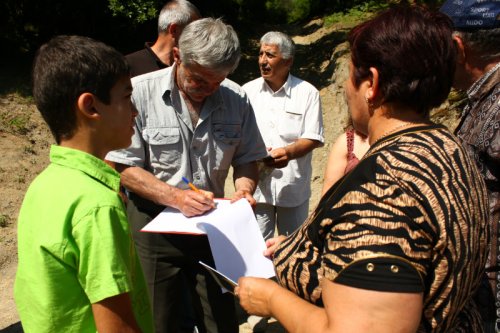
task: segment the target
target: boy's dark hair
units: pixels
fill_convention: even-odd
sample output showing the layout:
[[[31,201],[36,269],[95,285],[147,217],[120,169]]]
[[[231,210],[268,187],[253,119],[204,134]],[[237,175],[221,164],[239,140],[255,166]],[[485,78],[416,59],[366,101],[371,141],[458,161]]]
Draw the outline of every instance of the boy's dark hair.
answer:
[[[36,105],[48,125],[58,144],[64,139],[72,137],[76,128],[76,120],[75,107],[78,97],[85,92],[91,93],[105,104],[110,104],[110,92],[112,88],[120,78],[130,75],[129,67],[123,56],[113,48],[100,42],[87,37],[77,36],[66,36],[62,35],[53,38],[38,49],[33,66],[33,94]]]
[[[353,74],[355,86],[359,86],[362,80],[370,77],[370,67],[376,68],[379,73],[379,87],[382,97],[382,102],[393,102],[412,107],[422,114],[427,115],[431,108],[439,106],[447,97],[451,88],[456,62],[456,49],[452,39],[452,24],[450,19],[442,13],[432,11],[416,6],[397,6],[379,14],[374,18],[354,28],[350,33],[348,37],[351,48],[351,58],[354,69]]]

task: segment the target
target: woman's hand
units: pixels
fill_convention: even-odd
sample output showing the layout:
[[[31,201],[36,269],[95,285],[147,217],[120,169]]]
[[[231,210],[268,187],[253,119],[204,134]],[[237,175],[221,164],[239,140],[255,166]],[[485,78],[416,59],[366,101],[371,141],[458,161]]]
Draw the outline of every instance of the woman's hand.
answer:
[[[240,304],[245,311],[250,314],[266,317],[271,315],[270,301],[275,291],[281,287],[275,282],[269,279],[249,277],[241,277],[238,281],[238,286],[235,287],[234,293],[239,298]]]
[[[272,258],[273,255],[275,251],[280,244],[286,237],[287,236],[281,235],[276,237],[268,239],[266,242],[267,249],[265,250],[263,254],[267,257]]]

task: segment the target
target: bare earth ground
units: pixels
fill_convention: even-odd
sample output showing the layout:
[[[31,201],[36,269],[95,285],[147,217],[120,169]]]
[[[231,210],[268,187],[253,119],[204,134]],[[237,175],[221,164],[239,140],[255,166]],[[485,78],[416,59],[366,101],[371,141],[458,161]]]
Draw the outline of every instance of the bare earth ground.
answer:
[[[13,299],[13,284],[17,263],[17,253],[16,224],[18,213],[25,191],[32,180],[48,163],[48,152],[53,140],[47,128],[30,99],[19,98],[17,94],[2,94],[0,98],[0,191],[1,195],[0,210],[0,333],[9,333],[22,332]],[[336,137],[342,132],[346,122],[346,108],[343,97],[342,85],[348,74],[347,63],[348,50],[345,43],[339,45],[345,30],[341,27],[321,28],[321,21],[314,21],[301,29],[310,31],[312,33],[293,37],[298,46],[295,66],[297,75],[314,84],[320,91],[322,101],[325,132],[325,146],[315,150],[313,156],[312,195],[309,208],[314,209],[318,201],[323,181],[323,174],[330,146]],[[452,128],[456,125],[457,113],[440,110],[435,113],[433,119]],[[243,83],[256,76],[256,61],[254,55],[244,55],[240,68],[247,62],[247,66],[253,66],[253,77],[243,74],[236,82]],[[269,326],[267,332],[280,333],[285,331],[276,321],[272,321]],[[240,325],[240,333],[250,333],[249,325],[244,323]],[[229,180],[226,187],[228,192],[232,192]],[[289,35],[294,35],[293,31],[288,31]]]
[[[2,200],[0,206],[0,329],[8,326],[19,321],[13,300],[12,290],[17,262],[17,255],[16,222],[19,208],[28,185],[33,179],[48,163],[48,151],[52,138],[45,124],[33,104],[28,104],[14,94],[0,97],[0,191]]]

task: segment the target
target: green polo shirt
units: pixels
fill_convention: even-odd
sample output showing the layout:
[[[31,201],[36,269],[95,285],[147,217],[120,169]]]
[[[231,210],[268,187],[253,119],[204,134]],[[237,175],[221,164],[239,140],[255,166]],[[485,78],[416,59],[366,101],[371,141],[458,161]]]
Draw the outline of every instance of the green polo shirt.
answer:
[[[18,251],[19,261],[14,290],[16,304],[25,332],[96,332],[91,304],[123,293],[130,293],[136,319],[143,332],[153,332],[152,316],[145,281],[130,233],[124,205],[118,194],[120,180],[119,174],[100,159],[78,150],[52,145],[50,155],[50,165],[31,183],[23,202],[18,219]]]

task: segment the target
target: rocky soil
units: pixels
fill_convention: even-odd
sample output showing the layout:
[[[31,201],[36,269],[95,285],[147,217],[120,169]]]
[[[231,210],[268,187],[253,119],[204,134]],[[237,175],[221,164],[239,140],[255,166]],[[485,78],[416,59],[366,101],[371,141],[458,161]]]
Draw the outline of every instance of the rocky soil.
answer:
[[[28,185],[33,179],[48,163],[48,151],[53,139],[35,107],[29,98],[22,98],[16,93],[0,94],[0,191],[1,195],[0,210],[0,333],[22,332],[13,300],[13,284],[17,262],[16,242],[16,222],[19,208]],[[323,181],[323,174],[330,147],[336,137],[343,132],[347,118],[347,108],[344,101],[342,85],[348,75],[348,48],[344,40],[347,27],[339,25],[323,28],[321,20],[316,20],[303,27],[291,27],[282,30],[293,36],[297,46],[294,74],[314,84],[320,91],[322,101],[326,143],[323,147],[316,149],[313,154],[313,163],[312,194],[309,207],[314,208],[319,199]],[[241,84],[258,76],[255,46],[257,41],[253,40],[249,44],[255,48],[245,54],[237,71],[231,78]],[[453,129],[456,125],[459,113],[445,106],[433,112],[433,119]],[[284,332],[283,328],[276,322],[272,322],[267,332]],[[247,324],[242,324],[239,332],[250,332]],[[228,184],[228,192],[233,191]],[[261,36],[260,32],[254,36]]]

